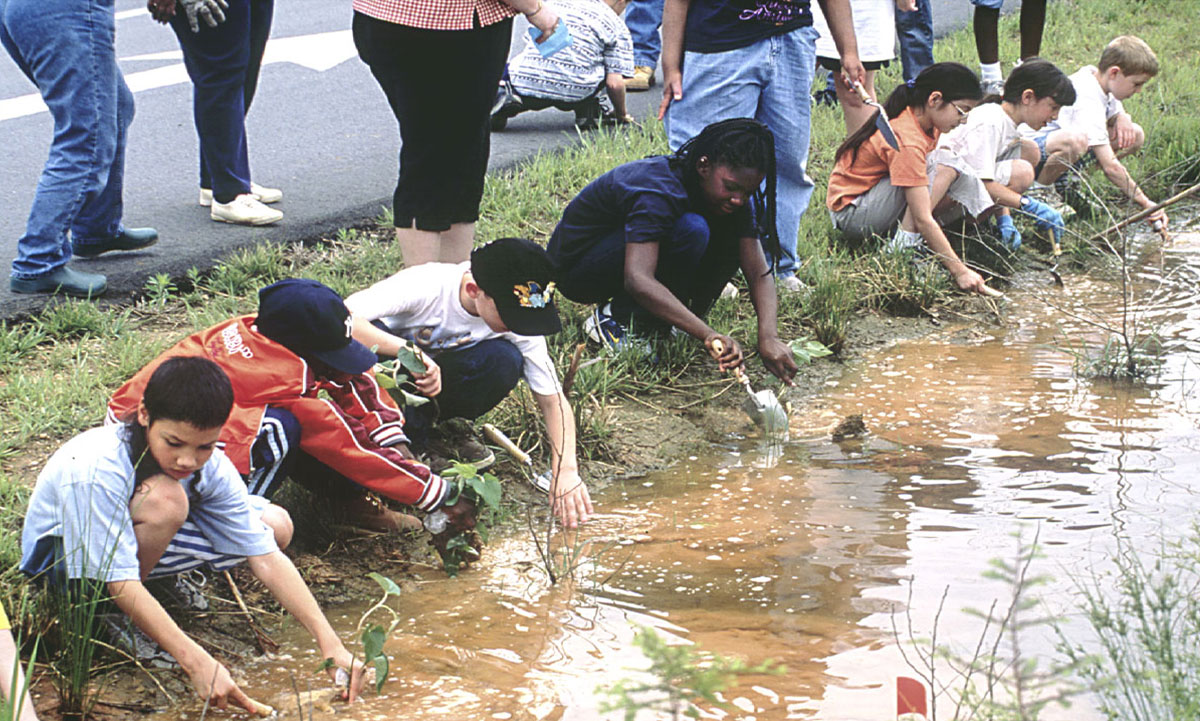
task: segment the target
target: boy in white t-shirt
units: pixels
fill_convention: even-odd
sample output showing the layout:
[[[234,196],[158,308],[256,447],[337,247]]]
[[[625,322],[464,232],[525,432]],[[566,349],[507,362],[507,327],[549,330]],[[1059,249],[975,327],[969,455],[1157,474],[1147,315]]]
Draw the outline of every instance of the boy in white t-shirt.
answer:
[[[1147,209],[1156,204],[1143,193],[1121,162],[1121,158],[1138,151],[1145,143],[1145,132],[1124,110],[1122,102],[1140,91],[1145,84],[1158,73],[1159,65],[1153,50],[1142,40],[1134,36],[1120,36],[1111,41],[1102,53],[1098,66],[1085,66],[1069,77],[1078,95],[1074,105],[1063,110],[1057,120],[1030,134],[1042,152],[1036,180],[1044,184],[1051,184],[1063,177],[1070,168],[1076,168],[1087,152],[1093,154],[1107,178],[1131,200]],[[1168,216],[1160,210],[1145,219],[1155,228],[1165,228]]]
[[[545,337],[562,329],[553,300],[555,267],[543,248],[529,240],[505,237],[473,250],[470,261],[457,264],[431,263],[407,268],[345,299],[353,318],[353,337],[385,357],[394,357],[401,346],[417,350],[434,359],[427,372],[414,378],[419,393],[436,400],[441,419],[475,419],[497,405],[515,386],[519,377],[525,377],[545,419],[552,457],[551,499],[556,513],[567,528],[586,521],[592,512],[591,498],[579,475],[576,457],[574,416],[549,355]],[[435,442],[433,403],[405,410],[405,431],[417,449]]]

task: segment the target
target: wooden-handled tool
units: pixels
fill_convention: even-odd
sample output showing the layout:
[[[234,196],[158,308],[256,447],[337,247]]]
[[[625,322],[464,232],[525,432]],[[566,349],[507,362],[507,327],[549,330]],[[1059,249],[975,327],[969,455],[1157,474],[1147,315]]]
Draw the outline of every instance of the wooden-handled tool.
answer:
[[[766,389],[754,392],[749,379],[740,365],[733,369],[734,376],[744,387],[748,396],[741,406],[755,424],[761,428],[768,437],[786,436],[788,427],[787,413],[772,390]],[[723,353],[725,348],[721,339],[713,339],[712,348],[718,355]]]

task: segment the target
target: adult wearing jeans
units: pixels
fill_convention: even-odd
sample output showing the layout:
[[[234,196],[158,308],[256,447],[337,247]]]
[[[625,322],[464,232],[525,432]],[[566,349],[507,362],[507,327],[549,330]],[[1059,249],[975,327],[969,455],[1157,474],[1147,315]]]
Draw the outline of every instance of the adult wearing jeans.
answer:
[[[659,31],[662,24],[664,0],[632,0],[625,13],[625,22],[630,32],[633,42],[635,67],[633,77],[625,79],[626,89],[630,91],[646,91],[656,83],[654,75],[661,52],[661,43]]]
[[[282,199],[282,191],[252,183],[249,167],[245,118],[254,96],[273,17],[274,0],[150,0],[149,7],[156,20],[170,23],[180,43],[187,71],[193,83],[194,120],[199,140],[199,205],[210,208],[210,218],[215,221],[252,226],[266,225],[282,220],[283,212],[266,206]]]
[[[906,82],[914,80],[920,72],[934,63],[933,50],[933,24],[931,8],[931,0],[917,0],[916,9],[909,11],[897,9],[895,16],[895,26],[900,48],[903,78]]]
[[[116,63],[114,0],[0,0],[0,42],[24,74],[37,86],[54,119],[54,136],[45,168],[40,178],[24,236],[20,237],[10,279],[11,291],[21,293],[61,293],[83,297],[103,295],[107,287],[105,275],[76,271],[66,266],[71,256],[92,257],[111,251],[140,249],[154,244],[158,237],[153,229],[126,229],[121,225],[124,160],[127,132],[134,113],[134,100]]]
[[[399,124],[401,142],[399,176],[393,199],[394,224],[405,265],[410,267],[429,262],[461,262],[467,260],[474,243],[474,227],[478,217],[490,147],[490,115],[510,47],[512,18],[519,11],[541,32],[540,42],[551,37],[559,20],[551,7],[540,0],[354,0],[353,36],[357,50],[386,95]]]
[[[809,203],[814,185],[806,173],[811,117],[810,91],[815,67],[815,38],[809,0],[665,0],[663,20],[663,99],[658,117],[665,117],[669,145],[674,151],[712,122],[739,117],[752,117],[764,123],[774,134],[776,155],[778,228],[781,249],[776,271],[780,287],[791,292],[803,288],[797,276],[796,247],[800,220]],[[848,0],[819,0],[835,41],[845,73],[861,82],[866,76],[858,55]]]

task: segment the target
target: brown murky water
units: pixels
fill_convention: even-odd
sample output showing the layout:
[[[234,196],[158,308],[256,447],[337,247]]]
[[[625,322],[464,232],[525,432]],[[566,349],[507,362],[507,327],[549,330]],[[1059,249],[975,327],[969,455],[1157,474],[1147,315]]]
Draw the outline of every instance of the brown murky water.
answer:
[[[947,599],[937,627],[940,639],[962,649],[974,645],[980,622],[962,611],[1006,596],[1005,587],[980,577],[990,559],[1014,554],[1014,532],[1037,533],[1046,555],[1035,566],[1056,579],[1039,593],[1070,634],[1084,629],[1073,617],[1076,581],[1106,570],[1114,529],[1150,546],[1187,530],[1200,504],[1194,489],[1200,460],[1197,378],[1192,351],[1200,339],[1200,310],[1195,303],[1200,247],[1193,236],[1166,253],[1142,258],[1138,294],[1153,294],[1154,306],[1138,318],[1157,327],[1169,354],[1157,381],[1136,386],[1078,379],[1062,343],[1104,338],[1089,321],[1119,322],[1119,295],[1111,281],[1070,278],[1064,291],[1035,275],[1010,292],[1003,328],[962,327],[916,342],[899,344],[855,364],[792,424],[792,442],[772,453],[746,437],[682,462],[671,470],[616,486],[596,500],[604,513],[587,527],[588,557],[573,588],[548,588],[530,539],[516,536],[493,545],[484,564],[454,580],[430,571],[400,603],[406,620],[388,646],[394,670],[383,694],[337,713],[358,719],[599,719],[597,686],[630,676],[642,662],[630,641],[640,625],[718,653],[787,664],[786,675],[749,677],[725,695],[729,708],[705,710],[712,719],[893,719],[895,676],[909,673],[897,650],[893,619],[927,637],[943,593]],[[265,699],[289,688],[288,671],[305,678],[318,661],[301,633],[285,660],[263,661],[249,671],[248,689]],[[872,435],[836,444],[829,440],[829,428],[850,413],[861,413]],[[1085,699],[1057,718],[1097,718]],[[1054,643],[1043,633],[1028,640],[1026,651],[1049,653]],[[361,609],[340,609],[343,628],[352,628]]]

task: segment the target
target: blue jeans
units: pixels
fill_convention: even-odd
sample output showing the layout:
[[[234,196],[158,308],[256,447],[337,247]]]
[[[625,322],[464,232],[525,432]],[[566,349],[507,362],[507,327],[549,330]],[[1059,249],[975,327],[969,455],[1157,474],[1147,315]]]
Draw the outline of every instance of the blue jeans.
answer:
[[[668,238],[660,243],[655,278],[695,314],[701,317],[705,315],[725,285],[737,271],[739,259],[738,238],[712,238],[709,225],[703,217],[695,213],[685,213],[677,219]],[[572,266],[559,268],[559,287],[565,296],[577,302],[599,304],[611,300],[611,314],[620,324],[628,326],[630,319],[636,317],[639,328],[655,330],[664,325],[638,305],[624,287],[625,248],[623,227],[602,238]]]
[[[123,172],[127,130],[134,114],[134,100],[116,63],[114,0],[0,0],[0,42],[39,90],[54,119],[54,137],[43,173],[38,183],[25,234],[19,239],[12,270],[14,278],[29,279],[43,276],[66,264],[71,256],[69,232],[78,246],[110,239],[121,231]]]
[[[933,24],[931,8],[931,0],[918,0],[916,11],[895,11],[895,25],[899,42],[904,81],[913,80],[923,70],[934,63],[933,52]]]
[[[230,202],[238,195],[250,192],[250,172],[244,119],[255,93],[262,59],[272,23],[274,0],[229,0],[225,21],[212,29],[201,21],[199,33],[191,32],[185,12],[177,12],[171,23],[184,54],[184,62],[194,86],[194,120],[199,137],[200,157],[200,187],[212,189],[217,202]]]
[[[664,0],[633,0],[627,7],[625,15],[625,23],[631,34],[633,45],[635,66],[656,67],[661,53],[661,40],[659,32],[662,22]]]
[[[670,149],[676,150],[710,123],[738,117],[752,117],[764,123],[772,130],[775,139],[777,182],[777,228],[782,252],[776,273],[781,277],[793,276],[797,268],[796,247],[800,220],[808,206],[815,185],[806,173],[811,123],[811,90],[816,60],[815,54],[816,30],[805,26],[785,34],[766,38],[749,46],[718,53],[685,52],[681,100],[672,102],[665,117]]]

